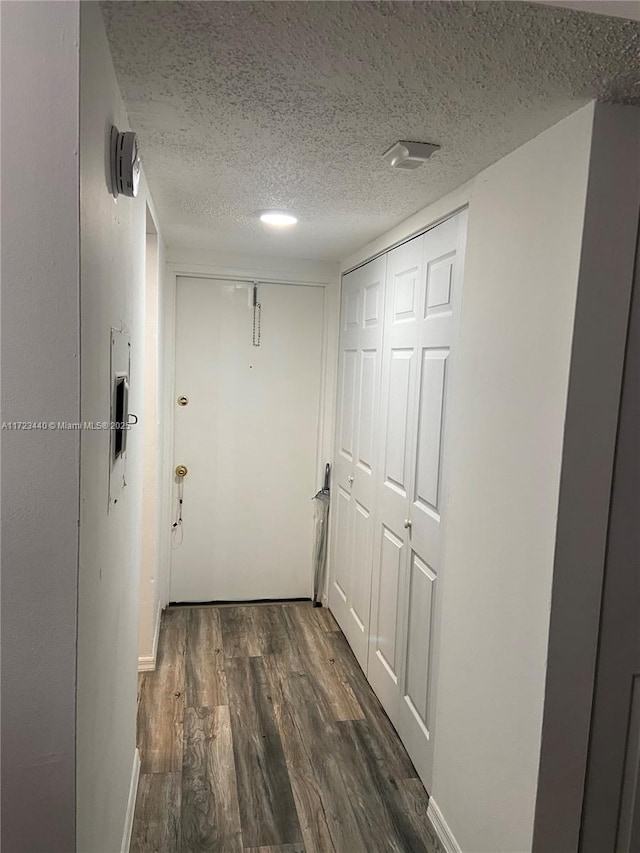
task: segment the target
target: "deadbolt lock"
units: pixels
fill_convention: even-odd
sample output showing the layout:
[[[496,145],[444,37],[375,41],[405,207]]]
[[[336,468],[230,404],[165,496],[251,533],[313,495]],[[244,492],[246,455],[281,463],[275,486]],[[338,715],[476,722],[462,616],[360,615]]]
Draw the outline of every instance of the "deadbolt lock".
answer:
[[[187,397],[183,395],[178,397],[177,401],[179,406],[183,406],[181,407],[187,406],[189,401]]]
[[[183,478],[187,475],[188,471],[187,467],[183,465],[178,465],[175,469],[175,474],[177,478]]]

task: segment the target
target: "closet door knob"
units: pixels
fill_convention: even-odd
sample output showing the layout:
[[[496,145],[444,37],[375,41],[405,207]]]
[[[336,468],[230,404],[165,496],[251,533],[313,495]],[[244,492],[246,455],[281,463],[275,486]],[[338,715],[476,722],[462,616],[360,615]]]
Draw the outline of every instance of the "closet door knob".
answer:
[[[354,481],[354,477],[351,475],[349,475],[348,478],[349,485],[352,485]]]
[[[411,529],[412,525],[412,523],[410,519],[404,519],[404,521],[403,525],[405,529]]]

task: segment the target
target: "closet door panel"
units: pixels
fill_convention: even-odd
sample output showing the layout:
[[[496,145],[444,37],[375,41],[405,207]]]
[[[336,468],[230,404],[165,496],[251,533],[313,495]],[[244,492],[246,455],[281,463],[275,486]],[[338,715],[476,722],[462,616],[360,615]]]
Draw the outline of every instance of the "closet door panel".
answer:
[[[381,354],[383,331],[384,299],[386,256],[368,263],[360,269],[363,312],[359,333],[359,354],[360,364],[359,383],[356,469],[354,473],[354,492],[360,501],[371,512],[373,508],[375,493],[375,476],[377,464],[376,451],[376,429],[379,416],[379,405],[381,370]]]
[[[373,524],[376,501],[375,477],[377,468],[376,439],[376,426],[378,419],[386,257],[381,257],[343,277],[343,289],[340,351],[343,367],[340,377],[334,486],[342,489],[342,501],[335,514],[329,603],[361,666],[366,672],[370,626],[371,580],[374,529]],[[340,514],[349,515],[349,522],[340,527]],[[340,531],[344,532],[344,544],[340,544]],[[343,411],[348,403],[351,407],[349,412]]]
[[[374,349],[362,349],[360,353],[360,379],[359,420],[357,441],[358,451],[356,463],[361,472],[370,478],[374,467],[374,450],[375,420],[379,373],[379,353]]]
[[[398,725],[404,620],[403,604],[407,579],[409,540],[406,524],[411,494],[411,452],[416,425],[414,417],[418,346],[418,326],[421,314],[420,288],[423,250],[423,238],[419,237],[388,253],[379,444],[378,512],[376,518],[372,587],[372,618],[368,677],[393,723]]]
[[[409,473],[407,453],[407,443],[412,401],[411,396],[413,373],[415,369],[415,350],[411,348],[393,348],[390,352],[385,392],[388,400],[384,450],[384,476],[383,487],[391,492],[404,498],[408,495],[408,479]]]
[[[415,504],[430,507],[434,512],[438,512],[438,501],[440,478],[441,446],[446,366],[448,349],[422,349],[420,397],[418,416],[417,459],[414,494]]]
[[[350,608],[350,617],[355,623],[355,633],[356,639],[366,631],[368,636],[370,597],[370,586],[372,551],[372,522],[370,510],[354,498],[353,563],[353,582],[351,587]],[[354,633],[353,626],[350,632]]]
[[[335,569],[333,577],[333,590],[338,596],[338,607],[341,602],[346,605],[351,585],[353,556],[353,505],[350,493],[339,484],[334,487],[333,492],[335,504],[335,511],[334,515],[336,532],[335,537]]]
[[[362,310],[362,295],[358,271],[344,277],[342,287],[340,340],[335,451],[331,485],[332,499],[332,522],[331,573],[329,585],[329,605],[341,625],[347,620],[353,575],[353,549],[354,503],[352,499],[351,479],[356,453],[358,418],[357,405],[359,381],[359,320]]]
[[[437,565],[440,558],[441,534],[441,513],[440,502],[442,471],[442,454],[445,396],[449,350],[442,348],[423,348],[420,368],[417,417],[418,421],[413,478],[411,517],[412,525],[411,531],[412,545],[430,565]]]
[[[404,540],[387,527],[382,525],[378,568],[380,587],[376,612],[376,631],[373,639],[376,662],[379,662],[394,685],[398,685],[398,670],[400,639],[397,621],[399,589],[405,546]]]
[[[429,738],[430,718],[430,688],[433,608],[435,600],[436,576],[427,564],[422,561],[416,553],[412,550],[409,583],[409,607],[407,627],[407,645],[405,683],[405,700],[425,737]]]
[[[355,396],[358,353],[356,349],[345,349],[342,354],[342,366],[341,385],[342,391],[340,405],[339,454],[349,466],[353,462],[355,446]]]
[[[419,352],[415,416],[417,427],[411,449],[410,544],[411,550],[409,576],[402,605],[406,620],[400,695],[399,733],[427,789],[431,783],[433,760],[433,723],[443,576],[442,556],[446,515],[446,429],[450,398],[452,370],[462,282],[466,212],[450,219],[425,234],[423,268],[422,308],[418,331]]]
[[[352,495],[355,501],[354,512],[354,570],[347,619],[343,630],[363,670],[367,672],[370,626],[371,584],[376,493],[375,482],[377,463],[375,452],[375,430],[379,412],[380,379],[386,257],[382,257],[367,264],[359,270],[362,311],[360,316],[358,346],[359,367],[358,376],[356,447],[353,474]]]

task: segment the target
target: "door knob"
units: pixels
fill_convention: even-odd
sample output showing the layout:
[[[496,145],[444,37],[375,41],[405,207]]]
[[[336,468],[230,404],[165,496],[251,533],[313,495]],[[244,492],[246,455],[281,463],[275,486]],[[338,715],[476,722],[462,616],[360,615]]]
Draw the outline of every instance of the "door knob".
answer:
[[[405,529],[411,529],[412,525],[412,523],[410,519],[404,519],[403,525]]]
[[[349,485],[352,485],[354,481],[354,477],[351,475],[349,475],[348,478]]]

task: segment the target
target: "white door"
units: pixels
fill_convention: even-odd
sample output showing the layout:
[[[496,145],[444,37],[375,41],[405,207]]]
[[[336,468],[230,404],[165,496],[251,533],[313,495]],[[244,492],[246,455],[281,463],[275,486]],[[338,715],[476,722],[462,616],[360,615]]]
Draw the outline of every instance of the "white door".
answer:
[[[394,725],[398,726],[399,714],[404,618],[402,605],[410,545],[407,524],[409,516],[412,453],[416,425],[414,416],[415,380],[417,370],[420,299],[424,237],[418,237],[390,252],[387,267],[381,407],[378,454],[379,485],[378,507],[374,545],[371,630],[368,677]]]
[[[386,257],[381,257],[343,277],[335,463],[332,494],[334,527],[332,563],[334,569],[329,590],[329,604],[348,640],[362,668],[366,671],[369,636],[372,556],[375,509],[376,471],[376,427],[378,416],[383,322]]]
[[[323,318],[323,287],[259,284],[258,298],[261,305],[260,346],[253,346],[252,286],[243,283],[179,277],[177,287],[176,364],[175,395],[189,398],[186,407],[176,406],[174,462],[189,468],[184,483],[182,544],[172,552],[171,601],[215,601],[310,597],[312,589],[313,495],[318,490],[317,457]]]
[[[443,520],[446,510],[446,455],[444,438],[452,369],[452,352],[459,316],[467,216],[465,211],[390,253],[388,264],[382,399],[381,483],[377,531],[374,548],[373,610],[369,677],[397,729],[424,783],[430,785],[433,757],[433,667],[436,660],[442,577]]]

